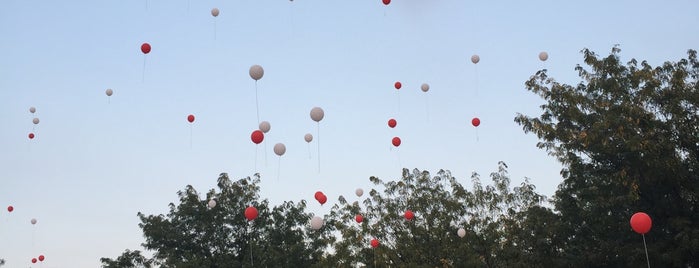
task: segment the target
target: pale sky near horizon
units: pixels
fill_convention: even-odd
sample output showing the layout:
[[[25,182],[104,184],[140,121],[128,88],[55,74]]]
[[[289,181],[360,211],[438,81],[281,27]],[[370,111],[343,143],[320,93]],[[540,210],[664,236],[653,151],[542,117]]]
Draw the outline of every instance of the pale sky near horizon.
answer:
[[[6,259],[6,267],[29,267],[31,258],[43,254],[47,260],[33,267],[99,267],[99,257],[116,257],[126,249],[139,249],[143,240],[136,213],[157,214],[167,212],[167,204],[177,200],[176,192],[190,184],[203,193],[214,187],[219,174],[226,171],[233,180],[262,172],[261,196],[276,204],[286,200],[309,200],[308,211],[324,215],[341,194],[353,200],[355,188],[370,189],[369,176],[396,180],[402,166],[435,172],[445,168],[469,187],[471,171],[480,173],[484,182],[500,160],[508,164],[513,187],[528,176],[539,192],[551,197],[561,180],[558,161],[537,147],[534,134],[525,134],[513,120],[517,113],[539,116],[542,100],[524,89],[524,82],[539,69],[548,68],[550,76],[563,83],[578,84],[575,65],[582,62],[581,49],[588,48],[605,57],[619,43],[623,60],[647,60],[652,66],[686,57],[688,49],[698,49],[699,1],[532,1],[394,0],[386,7],[378,0],[348,1],[258,1],[131,0],[119,1],[31,1],[7,0],[0,3],[0,229],[0,258]],[[252,64],[264,66],[265,74],[258,84],[260,119],[272,123],[264,144],[254,146],[249,135],[257,126],[254,82],[247,73]],[[317,125],[308,114],[315,105],[324,108],[325,118]],[[279,159],[271,150],[277,141],[286,144],[287,153]],[[329,197],[323,208],[312,197],[320,189]],[[139,48],[144,41],[152,44],[152,52],[144,57]],[[403,140],[400,148],[391,148],[391,137],[398,136]],[[399,126],[391,130],[385,122],[396,117]],[[483,122],[477,129],[469,123],[476,116]],[[302,138],[309,132],[316,138],[308,145]],[[544,63],[537,57],[542,50],[550,55]],[[482,59],[476,66],[469,61],[474,53]],[[209,12],[216,6],[221,14],[214,19]],[[427,94],[419,90],[422,83],[431,85]],[[197,117],[192,125],[185,120],[190,113]],[[404,86],[397,92],[392,85],[398,80]],[[115,91],[109,99],[105,94],[107,87]],[[37,135],[32,141],[26,137],[31,131]],[[9,214],[5,208],[11,204],[16,209]]]

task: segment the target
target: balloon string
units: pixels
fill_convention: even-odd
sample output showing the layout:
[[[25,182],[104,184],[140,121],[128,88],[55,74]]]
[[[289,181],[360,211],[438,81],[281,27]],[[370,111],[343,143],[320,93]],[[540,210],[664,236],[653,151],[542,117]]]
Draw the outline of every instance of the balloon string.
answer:
[[[647,264],[648,268],[650,268],[649,256],[648,255],[647,247],[645,239],[645,236],[646,235],[642,234],[644,245],[645,252],[646,256]]]
[[[429,95],[426,95],[425,99],[426,115],[428,124],[430,120],[430,116],[429,101]]]
[[[478,72],[477,64],[474,64],[475,80],[475,96],[478,97],[478,89],[479,85]]]
[[[111,97],[109,95],[108,98],[108,104],[110,104]]]
[[[255,173],[257,173],[257,161],[258,155],[257,157],[258,153],[258,147],[256,144],[255,155]]]
[[[308,151],[309,159],[311,159],[311,150],[310,143],[306,143],[308,144]]]
[[[279,156],[278,163],[278,174],[277,178],[278,176],[278,182],[280,177],[281,161],[281,156]]]
[[[268,163],[267,150],[266,141],[267,140],[263,141],[264,145],[265,149],[264,147],[265,157],[265,167],[268,167]]]
[[[475,131],[476,129],[476,135],[477,141],[479,141],[479,137],[478,130],[476,127]]]
[[[320,173],[320,165],[321,167],[320,160],[320,130],[319,123],[318,121],[317,127],[318,145],[318,151],[317,155],[318,161],[318,173]]]
[[[190,124],[190,151],[193,147],[192,145],[193,143],[193,127],[191,123]]]
[[[142,78],[142,82],[146,81],[145,80],[145,73],[146,63],[147,55],[144,55],[143,67]]]
[[[259,126],[260,121],[259,112],[259,105],[258,96],[257,79],[255,82],[256,104],[257,121],[257,122]]]

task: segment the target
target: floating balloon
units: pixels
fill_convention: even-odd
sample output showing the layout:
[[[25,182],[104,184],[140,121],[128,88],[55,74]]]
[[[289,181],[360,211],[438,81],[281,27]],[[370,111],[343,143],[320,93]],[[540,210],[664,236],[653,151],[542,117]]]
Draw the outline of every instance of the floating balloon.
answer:
[[[38,260],[43,262],[45,260],[45,256],[43,255],[39,255]]]
[[[364,192],[362,188],[358,188],[355,190],[355,194],[359,197],[361,197],[362,196]]]
[[[401,82],[395,82],[394,85],[395,89],[397,90],[401,89],[402,85]]]
[[[421,86],[421,90],[424,92],[425,92],[429,91],[430,87],[429,84],[425,83],[424,82]]]
[[[400,146],[401,144],[401,139],[398,137],[394,137],[392,140],[392,144],[396,147]]]
[[[193,123],[195,120],[195,116],[191,114],[187,116],[187,120],[189,123]]]
[[[474,55],[471,56],[471,61],[474,65],[475,64],[479,63],[480,59],[479,55],[474,54]]]
[[[466,232],[464,228],[459,228],[457,232],[457,235],[462,238],[466,235]]]
[[[34,107],[30,107],[29,109],[30,113],[34,114],[36,112],[36,108]]]
[[[323,219],[318,216],[314,216],[311,220],[311,228],[315,230],[316,230],[320,229],[323,225],[324,223]]]
[[[389,5],[391,1],[392,0],[382,0],[383,4],[385,5]]]
[[[541,61],[546,61],[548,58],[549,57],[547,52],[540,52],[538,56]]]
[[[394,119],[392,118],[388,120],[388,126],[391,128],[395,128],[397,124],[397,121]]]
[[[264,73],[264,69],[259,65],[252,65],[249,70],[249,74],[252,79],[256,80],[256,81],[261,79],[263,77]]]
[[[648,214],[642,212],[638,212],[634,214],[633,214],[630,220],[630,224],[633,230],[638,233],[640,234],[644,234],[649,232],[652,226],[652,221]]]
[[[29,139],[34,139],[35,138],[35,134],[33,133],[29,133],[28,136]]]
[[[269,132],[271,128],[271,124],[267,121],[263,121],[259,123],[259,131],[260,129],[263,133],[267,133]]]
[[[32,218],[30,221],[31,224],[34,225],[38,222],[37,221],[35,218]]]
[[[251,137],[252,142],[256,144],[260,144],[264,139],[264,133],[260,130],[256,130],[252,132]]]
[[[312,134],[308,133],[304,135],[304,140],[308,143],[310,143],[313,139],[313,138]]]
[[[213,8],[211,11],[211,15],[214,17],[217,17],[218,16],[220,12],[218,8]]]
[[[38,262],[37,261],[37,259],[36,258],[32,258],[31,262],[34,263]]]
[[[404,218],[409,221],[413,220],[414,218],[414,213],[410,210],[406,210],[404,214]]]
[[[10,205],[10,206],[7,207],[7,211],[10,212],[12,212],[14,209],[14,207]]]
[[[358,223],[362,223],[363,219],[363,216],[361,214],[357,214],[355,217],[355,221]]]
[[[375,238],[371,240],[371,245],[373,248],[377,248],[380,244],[378,240]]]
[[[251,221],[257,218],[258,214],[258,210],[253,206],[250,206],[246,208],[244,214],[247,220],[250,221]]]
[[[327,196],[322,193],[323,192],[318,191],[315,195],[315,199],[322,205],[326,203],[327,201]]]
[[[151,52],[151,45],[148,43],[143,43],[141,46],[141,50],[143,54],[147,54]]]
[[[217,204],[217,203],[214,199],[210,199],[212,200],[209,200],[207,205],[210,209],[215,207]]]
[[[113,94],[113,90],[111,89],[106,89],[105,94],[108,96],[112,96]]]
[[[478,127],[479,126],[481,122],[479,118],[475,117],[474,117],[471,122],[474,127]]]
[[[33,118],[32,122],[36,125],[37,123],[38,125],[40,121],[39,118]]]
[[[273,149],[275,154],[276,154],[281,157],[281,156],[285,154],[286,150],[286,148],[284,144],[282,143],[276,143]]]
[[[322,108],[318,107],[315,107],[311,109],[310,114],[311,119],[316,122],[320,122],[324,117],[324,112]]]

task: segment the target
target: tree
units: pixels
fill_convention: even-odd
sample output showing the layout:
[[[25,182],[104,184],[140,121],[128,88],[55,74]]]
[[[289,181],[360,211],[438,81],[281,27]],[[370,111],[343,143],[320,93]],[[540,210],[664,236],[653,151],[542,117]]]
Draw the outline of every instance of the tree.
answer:
[[[540,206],[546,199],[534,191],[535,187],[527,181],[510,191],[510,182],[505,163],[498,164],[498,171],[491,174],[493,185],[482,187],[478,173],[472,175],[473,191],[468,191],[448,171],[440,170],[434,178],[426,171],[404,169],[402,179],[385,182],[373,176],[369,179],[379,189],[370,189],[368,198],[349,203],[345,197],[339,197],[339,204],[333,207],[331,217],[340,238],[333,246],[335,254],[329,257],[329,265],[335,267],[354,267],[358,265],[377,267],[471,267],[479,266],[494,267],[539,267],[547,262],[540,261],[556,256],[548,256],[549,250],[531,247],[521,241],[533,240],[536,233],[524,230],[533,218],[524,216],[531,210],[547,217],[556,217],[549,209]],[[380,246],[375,248],[370,247],[370,239],[379,239]],[[404,218],[407,209],[416,215],[411,221]],[[458,228],[464,228],[467,234],[463,239],[457,235]],[[354,222],[357,214],[363,215],[363,223]]]
[[[206,195],[206,199],[201,200],[198,192],[191,186],[187,186],[184,191],[178,192],[179,204],[169,204],[170,210],[167,215],[146,215],[138,213],[141,222],[139,226],[143,231],[146,240],[143,246],[154,253],[153,259],[144,259],[138,251],[127,251],[115,260],[102,258],[103,267],[141,267],[134,265],[143,263],[143,267],[154,264],[164,267],[307,267],[315,265],[323,255],[324,249],[321,245],[330,242],[331,227],[318,231],[310,230],[307,224],[312,215],[304,211],[306,206],[305,200],[297,203],[288,201],[278,206],[270,208],[267,200],[259,200],[259,175],[232,182],[224,172],[218,179],[219,193],[212,189]],[[255,220],[247,221],[243,212],[250,204],[258,209],[259,215]],[[209,200],[215,200],[216,205],[212,207],[208,206]]]
[[[630,231],[629,218],[634,212],[643,211],[652,216],[654,228],[646,236],[651,263],[658,267],[697,267],[699,258],[699,214],[697,210],[699,197],[699,86],[699,64],[696,51],[688,50],[688,58],[654,67],[634,59],[623,65],[619,57],[620,49],[616,46],[605,59],[586,49],[582,51],[587,68],[579,65],[575,68],[582,81],[576,85],[562,84],[547,76],[546,70],[539,71],[526,82],[526,88],[544,99],[543,112],[538,118],[520,114],[514,119],[527,132],[533,132],[541,140],[537,145],[556,157],[565,166],[561,173],[564,179],[554,197],[555,209],[560,212],[561,232],[565,237],[558,246],[569,265],[580,267],[613,267],[646,265],[641,236]]]
[[[101,258],[100,260],[102,263],[102,267],[107,268],[149,268],[154,267],[153,261],[143,256],[139,250],[131,251],[127,249],[124,253],[115,260],[112,260],[108,258]]]

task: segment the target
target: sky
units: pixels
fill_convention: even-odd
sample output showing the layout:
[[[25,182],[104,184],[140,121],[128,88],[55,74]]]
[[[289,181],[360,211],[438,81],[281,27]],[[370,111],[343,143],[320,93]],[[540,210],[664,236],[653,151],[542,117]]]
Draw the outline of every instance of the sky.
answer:
[[[513,120],[518,113],[537,117],[542,100],[524,88],[524,81],[543,67],[559,82],[573,84],[580,82],[573,67],[582,62],[581,50],[586,47],[605,57],[619,43],[623,62],[635,58],[656,65],[686,57],[687,50],[699,48],[697,1],[527,1],[393,0],[387,7],[378,0],[344,1],[175,0],[73,1],[32,1],[6,0],[0,3],[0,242],[0,255],[10,267],[29,267],[31,258],[44,254],[47,259],[35,267],[99,267],[99,257],[117,257],[126,249],[141,249],[143,239],[136,213],[167,214],[167,203],[178,201],[176,192],[190,184],[203,193],[214,187],[219,174],[225,172],[234,180],[262,173],[261,196],[276,205],[285,200],[309,200],[308,211],[324,216],[340,194],[354,199],[355,188],[371,189],[370,175],[386,180],[398,179],[402,168],[436,171],[446,168],[466,186],[473,171],[481,174],[484,182],[500,160],[508,165],[513,187],[528,177],[542,195],[552,196],[561,180],[559,162],[537,147],[535,134],[525,134]],[[258,127],[257,108],[261,119],[272,124],[263,144],[253,145],[249,134]],[[264,77],[255,83],[247,71],[257,63],[264,68]],[[322,207],[311,198],[318,189],[327,194],[329,202]],[[310,119],[311,108],[321,107],[326,115],[318,124]],[[280,158],[271,151],[275,143],[284,143],[288,151]],[[152,51],[146,56],[139,49],[143,42],[151,43]],[[401,137],[401,147],[392,148],[391,138]],[[398,120],[397,128],[387,127],[389,117]],[[547,62],[537,59],[542,50],[549,54]],[[475,116],[482,121],[476,129],[470,122]],[[311,143],[304,142],[306,132],[315,136]],[[469,59],[476,53],[481,61],[474,65]],[[428,93],[419,90],[423,82],[430,85]],[[221,10],[218,18],[211,15],[212,7]],[[189,113],[197,117],[191,125],[187,120]],[[115,93],[109,98],[104,93],[109,87]],[[403,83],[399,91],[393,87],[395,81]]]

